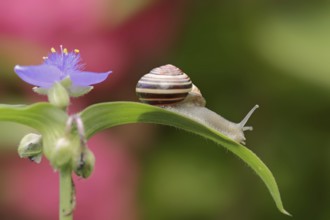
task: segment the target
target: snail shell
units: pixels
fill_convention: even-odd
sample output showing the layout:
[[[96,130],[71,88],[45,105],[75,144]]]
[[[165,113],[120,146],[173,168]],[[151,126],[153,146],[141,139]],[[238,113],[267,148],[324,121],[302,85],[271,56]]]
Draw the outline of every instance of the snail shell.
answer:
[[[136,88],[136,92],[138,96],[140,101],[146,103],[153,105],[167,105],[176,103],[184,100],[188,94],[192,89],[193,85],[188,75],[178,68],[170,64],[162,66],[153,69],[148,73],[143,76],[138,82]]]

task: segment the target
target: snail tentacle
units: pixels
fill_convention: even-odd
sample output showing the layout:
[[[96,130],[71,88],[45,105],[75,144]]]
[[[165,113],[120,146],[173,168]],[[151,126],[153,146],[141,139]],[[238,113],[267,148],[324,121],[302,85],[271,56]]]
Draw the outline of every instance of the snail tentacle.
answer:
[[[259,105],[255,105],[248,113],[244,118],[239,124],[242,128],[244,130],[252,130],[252,127],[244,127],[247,122],[257,108],[259,108]]]

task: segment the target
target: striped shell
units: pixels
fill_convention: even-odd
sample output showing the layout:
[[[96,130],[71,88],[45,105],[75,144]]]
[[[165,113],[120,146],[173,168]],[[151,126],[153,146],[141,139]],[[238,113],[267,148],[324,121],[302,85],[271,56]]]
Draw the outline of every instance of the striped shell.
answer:
[[[167,105],[176,103],[184,100],[192,88],[192,83],[190,79],[183,71],[176,67],[170,64],[152,69],[149,73],[143,76],[138,82],[136,88],[136,92],[141,102],[147,103],[153,105]]]

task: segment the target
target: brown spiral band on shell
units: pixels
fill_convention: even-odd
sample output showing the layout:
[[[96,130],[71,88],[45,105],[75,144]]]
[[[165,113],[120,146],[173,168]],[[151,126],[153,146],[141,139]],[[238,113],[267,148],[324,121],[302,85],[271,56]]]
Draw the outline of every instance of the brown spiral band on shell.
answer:
[[[192,88],[192,83],[190,79],[183,71],[176,67],[172,65],[168,64],[163,66],[152,69],[149,73],[144,75],[138,82],[136,88],[136,92],[141,102],[147,103],[153,105],[166,105],[173,104],[177,102],[183,101]]]

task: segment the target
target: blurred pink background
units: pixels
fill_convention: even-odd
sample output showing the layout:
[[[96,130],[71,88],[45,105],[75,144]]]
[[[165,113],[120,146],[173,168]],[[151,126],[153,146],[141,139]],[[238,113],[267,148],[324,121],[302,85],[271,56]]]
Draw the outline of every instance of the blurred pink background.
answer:
[[[89,104],[102,101],[125,100],[136,100],[134,88],[138,78],[148,70],[156,66],[158,61],[165,56],[179,35],[179,29],[184,21],[186,9],[185,1],[151,0],[124,1],[116,0],[61,0],[57,1],[33,0],[1,0],[0,5],[0,61],[9,63],[5,67],[10,68],[2,71],[8,73],[1,78],[0,87],[0,98],[5,101],[13,94],[20,103],[31,103],[35,101],[45,100],[45,98],[32,93],[31,87],[15,76],[12,69],[15,64],[26,65],[39,64],[52,46],[56,48],[61,44],[70,50],[78,48],[88,71],[102,71],[113,70],[113,74],[105,82],[96,86],[93,92],[81,98],[73,100],[71,111],[78,111]],[[149,126],[128,126],[112,130],[96,136],[88,142],[97,159],[94,174],[87,180],[75,178],[77,205],[74,214],[76,220],[93,219],[132,220],[139,219],[138,207],[136,199],[136,190],[139,179],[139,162],[134,151],[144,151],[143,147],[148,141],[145,134],[152,132]],[[43,159],[41,164],[37,165],[27,160],[20,159],[14,151],[0,154],[0,176],[2,180],[0,190],[0,219],[43,219],[52,220],[58,219],[58,174],[52,170],[47,160]]]

